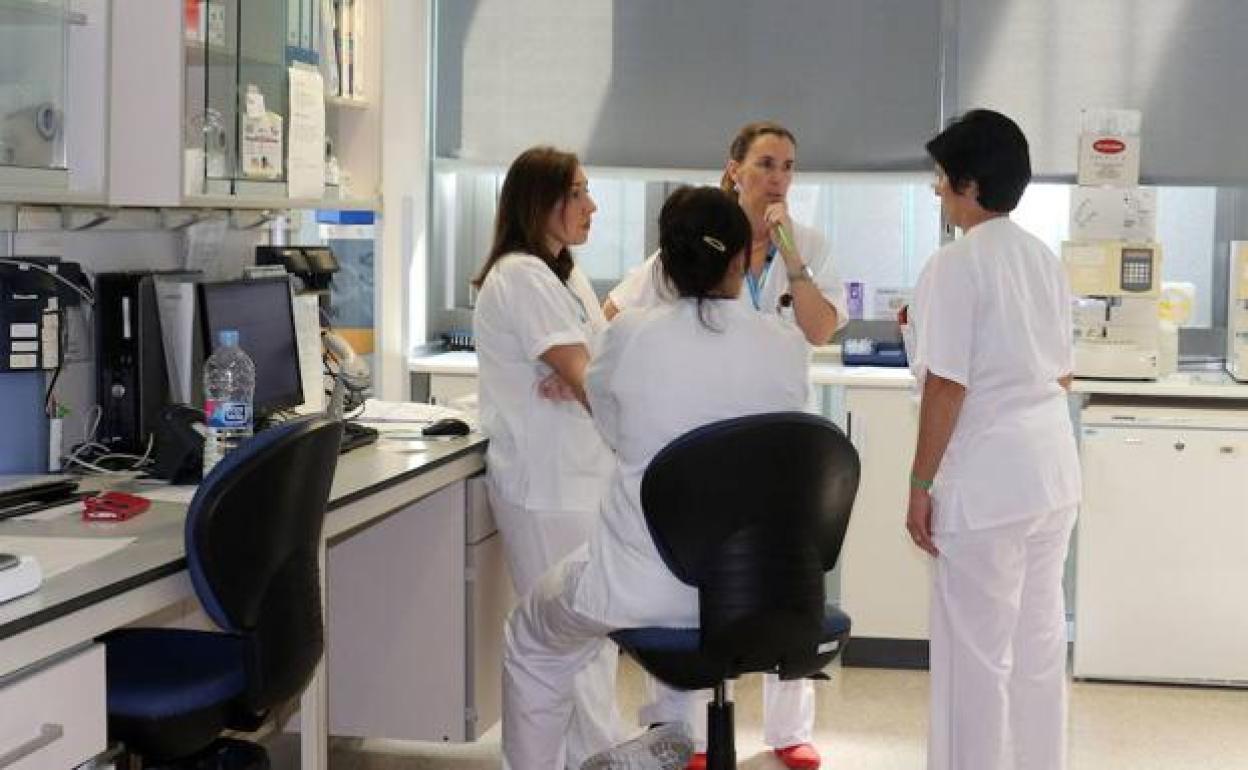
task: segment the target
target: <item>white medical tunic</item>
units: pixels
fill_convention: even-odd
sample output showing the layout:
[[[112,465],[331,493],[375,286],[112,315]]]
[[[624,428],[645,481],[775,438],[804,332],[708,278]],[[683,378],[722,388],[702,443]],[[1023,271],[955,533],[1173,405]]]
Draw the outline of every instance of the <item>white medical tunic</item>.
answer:
[[[826,241],[817,231],[794,222],[793,227],[795,246],[814,276],[815,283],[826,300],[836,309],[839,327],[844,326],[848,319],[844,287],[834,268],[831,250]],[[677,295],[663,274],[658,252],[656,252],[635,268],[607,295],[617,309],[648,307],[674,299]],[[782,299],[791,289],[783,259],[777,254],[772,259],[760,278],[757,303],[748,285],[743,285],[737,301],[744,306],[781,317],[795,324],[794,311],[791,303],[785,304]]]
[[[572,604],[578,611],[612,627],[658,626],[677,627],[698,624],[697,590],[680,582],[665,565],[652,540],[644,518],[640,497],[641,480],[651,459],[671,441],[690,430],[720,420],[752,414],[803,409],[807,396],[808,345],[795,327],[734,300],[705,301],[702,308],[712,330],[699,321],[697,302],[683,298],[645,311],[624,311],[603,334],[601,349],[588,370],[587,387],[594,418],[606,440],[616,450],[617,468],[590,543],[589,558]]]
[[[588,413],[579,402],[553,400],[540,396],[537,385],[554,370],[539,358],[551,347],[579,343],[593,349],[594,337],[607,324],[588,280],[579,268],[573,269],[565,286],[544,261],[532,255],[517,253],[502,257],[489,272],[479,294],[474,314],[474,328],[479,368],[479,389],[482,431],[488,436],[487,465],[492,485],[508,502],[524,508],[556,511],[596,511],[614,461]]]
[[[935,252],[920,275],[911,312],[911,368],[920,384],[929,372],[967,387],[965,401],[932,487],[935,532],[955,532],[984,529],[1018,521],[1076,504],[1080,496],[1080,472],[1065,391],[1056,380],[1073,372],[1071,297],[1066,275],[1057,257],[1040,241],[1004,216],[975,225],[961,238]]]

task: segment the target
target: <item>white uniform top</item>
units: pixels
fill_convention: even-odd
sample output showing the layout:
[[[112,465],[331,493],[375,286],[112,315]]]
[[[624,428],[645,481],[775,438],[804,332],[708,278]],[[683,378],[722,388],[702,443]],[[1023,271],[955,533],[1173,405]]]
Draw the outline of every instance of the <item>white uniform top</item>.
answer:
[[[967,387],[966,398],[932,487],[935,530],[947,532],[981,529],[1009,523],[1078,503],[1080,496],[1080,472],[1066,395],[1056,379],[1073,372],[1073,341],[1070,288],[1061,263],[1043,243],[1004,216],[983,222],[933,254],[920,275],[910,318],[912,339],[911,369],[921,384],[928,371]]]
[[[573,604],[578,611],[616,627],[647,625],[678,626],[698,623],[697,590],[680,582],[667,568],[653,543],[639,501],[642,478],[651,459],[671,441],[694,428],[719,420],[766,412],[802,410],[807,398],[808,345],[796,328],[732,300],[708,301],[702,307],[717,332],[701,324],[695,301],[682,299],[643,311],[624,311],[603,334],[601,350],[589,368],[587,386],[595,420],[605,439],[616,450],[617,468],[590,542],[589,558]]]
[[[827,301],[836,309],[839,329],[848,322],[844,287],[834,268],[831,252],[825,239],[817,231],[794,222],[793,233],[796,248],[813,273],[816,284]],[[607,296],[617,309],[648,307],[673,299],[677,296],[665,279],[657,251],[629,272]],[[753,309],[776,314],[795,324],[794,311],[791,303],[785,308],[780,299],[791,290],[783,260],[777,253],[760,278],[758,307],[754,307],[754,298],[748,286],[743,284],[738,302]]]
[[[550,400],[539,395],[538,383],[553,371],[539,357],[553,346],[580,343],[592,348],[595,335],[607,324],[590,285],[580,268],[574,267],[565,286],[545,262],[530,254],[512,253],[496,262],[483,283],[474,312],[474,329],[479,369],[481,427],[490,440],[487,452],[487,469],[496,490],[513,505],[542,510],[596,510],[614,461],[584,407],[579,402]]]

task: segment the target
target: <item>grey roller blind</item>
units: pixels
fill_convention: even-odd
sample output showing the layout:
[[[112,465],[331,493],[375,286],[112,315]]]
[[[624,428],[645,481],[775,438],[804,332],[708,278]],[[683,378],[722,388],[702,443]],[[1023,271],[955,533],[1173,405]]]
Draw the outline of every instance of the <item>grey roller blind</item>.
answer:
[[[1215,184],[1248,182],[1248,0],[957,0],[956,111],[978,106],[997,108],[1015,118],[1031,139],[1035,172],[1048,175],[1074,174],[1081,108],[1089,107],[1122,107],[1142,110],[1142,178],[1160,184]]]
[[[802,170],[882,170],[927,168],[922,146],[939,122],[940,0],[557,0],[443,0],[436,5],[435,145],[438,156],[504,164],[523,148],[541,142],[576,150],[587,164],[632,167],[720,168],[729,140],[743,122],[763,118],[778,119],[797,133]]]

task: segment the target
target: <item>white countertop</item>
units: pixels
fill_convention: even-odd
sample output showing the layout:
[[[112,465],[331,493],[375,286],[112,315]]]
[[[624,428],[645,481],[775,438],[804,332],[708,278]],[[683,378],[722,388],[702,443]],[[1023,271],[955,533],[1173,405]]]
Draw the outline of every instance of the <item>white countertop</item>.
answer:
[[[1223,371],[1177,372],[1155,381],[1075,380],[1073,391],[1082,394],[1152,397],[1248,399],[1248,383],[1238,383]],[[914,387],[914,379],[907,368],[851,366],[816,361],[811,364],[811,382],[816,385],[840,385],[854,387],[888,389],[908,389]],[[475,376],[477,372],[476,354],[471,351],[454,351],[409,358],[409,371],[413,373]]]

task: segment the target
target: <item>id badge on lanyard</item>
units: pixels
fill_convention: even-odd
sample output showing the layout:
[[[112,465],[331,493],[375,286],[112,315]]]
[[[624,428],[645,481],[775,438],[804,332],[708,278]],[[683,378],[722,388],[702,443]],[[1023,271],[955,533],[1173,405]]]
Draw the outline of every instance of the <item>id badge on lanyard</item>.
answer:
[[[775,245],[771,244],[767,252],[763,268],[756,279],[752,272],[747,270],[745,278],[753,306],[758,311],[762,311],[762,295],[777,251]]]

